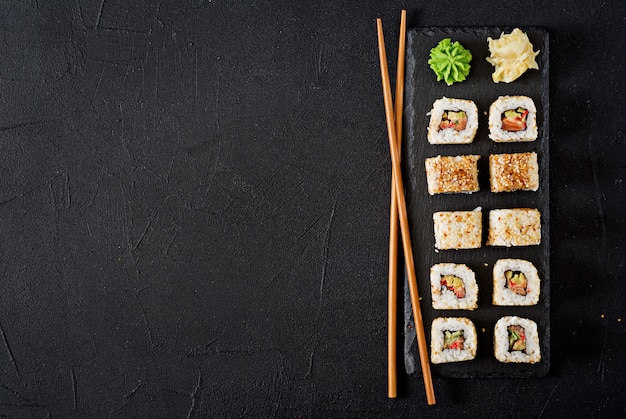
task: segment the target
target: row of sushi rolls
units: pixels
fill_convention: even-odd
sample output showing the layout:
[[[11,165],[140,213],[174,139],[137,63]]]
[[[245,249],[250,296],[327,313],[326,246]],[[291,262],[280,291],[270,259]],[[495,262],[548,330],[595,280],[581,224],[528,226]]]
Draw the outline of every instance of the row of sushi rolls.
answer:
[[[535,141],[538,135],[536,107],[531,97],[521,96],[501,96],[490,105],[488,118],[489,138],[498,143]],[[472,100],[444,97],[433,102],[427,136],[430,144],[471,144],[478,128],[478,109]],[[531,306],[538,304],[540,293],[540,279],[536,267],[528,260],[508,258],[497,260],[493,268],[493,285],[492,304],[498,306]],[[430,268],[432,307],[437,310],[473,310],[477,308],[478,288],[475,274],[466,264],[438,263]],[[503,316],[496,322],[494,330],[494,355],[498,361],[506,363],[537,363],[541,358],[537,324],[532,320],[515,316]],[[539,245],[541,241],[541,216],[538,209],[531,208],[491,209],[488,218],[489,222],[486,246],[526,246]],[[477,350],[476,328],[471,320],[465,317],[437,317],[432,321],[431,338],[431,359],[434,364],[473,360]],[[471,193],[479,191],[478,172],[479,155],[438,156],[425,159],[428,194]],[[537,152],[530,152],[489,155],[490,190],[494,193],[521,191],[536,191],[539,187],[538,161]],[[532,45],[523,30],[515,29],[509,34],[503,33],[500,39],[488,39],[491,55],[487,60],[494,66],[493,81],[510,83],[529,69],[538,69]],[[437,250],[480,248],[482,243],[482,211],[480,207],[470,211],[440,211],[433,214],[435,246]],[[431,50],[429,64],[439,79],[449,84],[465,80],[470,68],[471,53],[457,42],[452,43],[448,37]]]

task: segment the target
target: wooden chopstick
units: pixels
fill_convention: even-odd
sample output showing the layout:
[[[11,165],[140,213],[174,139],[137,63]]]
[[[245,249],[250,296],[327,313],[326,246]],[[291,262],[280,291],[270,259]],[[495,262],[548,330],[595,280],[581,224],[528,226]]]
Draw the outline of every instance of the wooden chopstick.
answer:
[[[390,149],[393,176],[396,188],[399,219],[410,294],[415,324],[419,354],[426,394],[427,402],[430,406],[435,404],[435,398],[428,354],[428,349],[424,329],[420,305],[408,222],[408,218],[400,165],[400,156],[398,151],[396,131],[393,111],[392,98],[383,34],[382,21],[378,17],[377,22],[378,44],[386,119]]]
[[[395,182],[392,177],[391,186],[390,205],[389,263],[388,286],[388,398],[397,398],[397,316],[398,282],[397,278],[398,268],[398,215]],[[403,101],[404,83],[404,73],[406,26],[406,10],[402,10],[401,17],[396,80],[395,113],[396,131],[398,150],[401,150],[402,134]]]

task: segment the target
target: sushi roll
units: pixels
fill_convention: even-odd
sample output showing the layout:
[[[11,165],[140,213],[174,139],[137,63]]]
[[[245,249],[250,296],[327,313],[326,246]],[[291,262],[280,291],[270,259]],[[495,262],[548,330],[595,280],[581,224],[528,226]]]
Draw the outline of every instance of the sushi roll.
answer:
[[[435,243],[435,247],[442,250],[453,249],[472,249],[481,247],[482,233],[482,209],[479,207],[472,211],[467,211],[435,212],[433,215]]]
[[[494,354],[497,360],[504,363],[534,363],[539,362],[541,358],[537,325],[534,321],[528,319],[515,316],[506,316],[499,319],[495,325],[494,336]]]
[[[537,155],[534,151],[525,153],[497,154],[489,156],[489,167],[491,192],[510,192],[518,190],[535,191],[539,188],[539,181]]]
[[[463,264],[445,263],[439,263],[431,267],[430,272],[432,303],[432,307],[439,310],[450,309],[458,309],[473,310],[477,308],[478,289],[475,274],[470,268]]]
[[[513,209],[498,209],[489,211],[489,223],[487,245],[492,246],[522,246],[539,245],[541,242],[541,232],[540,213],[537,209],[521,208]]]
[[[470,193],[479,191],[478,174],[478,169],[477,165],[480,155],[461,155],[459,156],[440,156],[428,158],[425,161],[428,191],[430,195],[445,193]]]
[[[432,323],[431,332],[431,361],[435,364],[464,361],[471,360],[475,358],[477,350],[477,336],[475,326],[469,319],[461,317],[449,317],[445,318],[435,318]]]
[[[464,99],[457,99],[444,97],[435,101],[430,112],[430,122],[428,128],[428,141],[432,144],[467,144],[472,142],[476,133],[478,125],[478,113],[477,108],[473,101]]]
[[[489,137],[496,142],[527,142],[536,140],[538,132],[536,118],[536,108],[532,99],[525,96],[500,96],[497,100],[492,103],[489,110]]]
[[[540,279],[536,268],[531,262],[519,259],[499,259],[495,264],[493,270],[493,304],[499,306],[527,306],[537,304],[540,296]]]

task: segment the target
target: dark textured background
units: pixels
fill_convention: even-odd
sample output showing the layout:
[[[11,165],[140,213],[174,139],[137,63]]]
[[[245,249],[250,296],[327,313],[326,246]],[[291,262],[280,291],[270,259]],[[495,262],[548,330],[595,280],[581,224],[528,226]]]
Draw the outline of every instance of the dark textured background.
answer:
[[[624,300],[624,172],[626,159],[623,88],[626,5],[620,0],[558,2],[458,1],[446,6],[434,2],[324,1],[317,2],[135,1],[108,0],[74,1],[0,0],[0,415],[7,417],[279,417],[486,416],[504,412],[517,416],[607,416],[625,413],[623,399],[626,334]],[[391,72],[395,68],[400,9],[409,9],[409,26],[543,26],[550,32],[551,275],[552,315],[551,372],[546,378],[530,380],[434,379],[438,405],[427,408],[420,376],[402,377],[401,399],[386,398],[386,282],[390,169],[376,45],[375,17],[383,17]]]

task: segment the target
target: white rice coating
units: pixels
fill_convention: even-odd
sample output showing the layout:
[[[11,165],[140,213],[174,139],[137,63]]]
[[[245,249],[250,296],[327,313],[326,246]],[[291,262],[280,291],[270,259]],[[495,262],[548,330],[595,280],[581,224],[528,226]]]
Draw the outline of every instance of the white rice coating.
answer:
[[[531,262],[520,259],[502,259],[497,260],[493,268],[493,304],[500,306],[526,306],[538,304],[540,293],[540,280],[537,269]],[[527,282],[526,295],[524,296],[517,294],[507,287],[507,280],[504,272],[508,270],[522,272],[526,276]]]
[[[504,363],[534,363],[539,362],[541,358],[537,325],[534,321],[516,316],[506,316],[499,319],[495,325],[494,334],[494,354],[497,360]],[[524,332],[526,337],[526,351],[509,351],[509,338],[507,328],[510,325],[518,325],[524,328]]]
[[[497,100],[492,103],[489,110],[489,138],[496,142],[527,142],[536,140],[538,133],[536,118],[536,108],[532,99],[525,96],[500,96]],[[515,132],[507,131],[502,129],[502,115],[506,110],[515,109],[519,107],[529,110],[526,119],[526,129]]]
[[[431,330],[431,362],[435,364],[464,361],[471,360],[475,358],[477,350],[477,336],[475,326],[469,319],[462,317],[451,317],[441,318],[442,317],[433,319]],[[443,349],[444,343],[444,331],[458,331],[463,329],[465,342],[463,350],[453,349]]]
[[[482,209],[479,207],[471,211],[467,211],[435,212],[433,215],[435,243],[435,247],[440,250],[455,249],[472,249],[481,247],[482,235]]]
[[[440,156],[425,158],[425,166],[426,170],[428,191],[430,195],[442,193],[471,193],[479,191],[478,172],[478,162],[480,155]]]
[[[492,192],[510,192],[518,190],[523,190],[536,191],[539,186],[539,173],[538,161],[536,152],[528,152],[524,153],[498,154],[493,154],[489,156],[490,188]]]
[[[537,209],[521,208],[513,209],[498,209],[489,211],[489,225],[487,242],[486,244],[492,246],[520,246],[539,245],[541,241],[541,230],[540,213]]]
[[[478,126],[478,111],[474,101],[464,99],[446,98],[445,96],[433,102],[433,107],[429,113],[430,117],[430,121],[427,135],[429,143],[434,144],[467,144],[472,142],[476,134]],[[439,126],[441,122],[443,113],[448,110],[455,111],[465,111],[467,118],[466,128],[460,131],[450,128],[440,130]]]
[[[432,307],[439,310],[448,309],[458,309],[473,310],[477,308],[478,288],[474,271],[464,264],[444,263],[440,263],[432,266],[430,270],[431,291],[432,299]],[[441,285],[441,278],[448,275],[453,275],[463,280],[466,295],[462,298],[458,298],[453,291],[449,290]]]

